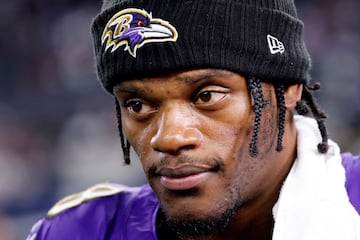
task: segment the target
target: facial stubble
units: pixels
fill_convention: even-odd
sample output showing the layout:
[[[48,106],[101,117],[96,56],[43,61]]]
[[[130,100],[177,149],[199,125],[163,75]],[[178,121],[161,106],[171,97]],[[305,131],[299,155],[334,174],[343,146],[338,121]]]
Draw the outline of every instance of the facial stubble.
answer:
[[[222,232],[228,227],[241,205],[240,196],[235,196],[235,195],[240,195],[240,191],[238,189],[234,189],[228,192],[232,192],[233,196],[225,196],[221,200],[223,201],[213,204],[217,205],[217,209],[222,209],[222,210],[201,218],[191,212],[184,214],[181,218],[177,218],[169,216],[163,208],[159,208],[158,219],[158,223],[160,226],[169,230],[168,232],[172,238],[176,236],[177,239],[196,239],[207,236]]]

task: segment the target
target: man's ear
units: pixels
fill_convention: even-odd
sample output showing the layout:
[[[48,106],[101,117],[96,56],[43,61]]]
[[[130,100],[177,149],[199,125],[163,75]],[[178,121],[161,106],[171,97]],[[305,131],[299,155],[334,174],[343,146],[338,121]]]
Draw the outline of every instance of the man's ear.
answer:
[[[285,90],[284,96],[285,98],[285,103],[287,110],[292,110],[295,108],[296,104],[296,102],[300,100],[301,98],[303,88],[303,84],[296,84],[288,86]]]

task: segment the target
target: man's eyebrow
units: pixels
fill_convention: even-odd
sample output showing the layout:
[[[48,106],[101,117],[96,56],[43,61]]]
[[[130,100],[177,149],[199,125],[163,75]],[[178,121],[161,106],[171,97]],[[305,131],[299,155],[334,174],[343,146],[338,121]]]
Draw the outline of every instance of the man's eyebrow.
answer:
[[[145,95],[145,91],[142,90],[137,88],[124,86],[119,85],[114,88],[114,94],[119,93],[125,93],[130,95],[134,95],[141,96]]]
[[[230,72],[225,70],[210,70],[202,73],[200,73],[195,76],[180,77],[178,78],[186,83],[186,84],[191,85],[195,84],[199,82],[207,79],[211,79],[217,77],[222,77],[231,76],[233,73]]]
[[[197,74],[193,76],[179,76],[175,79],[182,81],[188,85],[193,85],[204,80],[211,79],[218,77],[228,77],[233,75],[234,73],[231,72],[226,70],[216,69],[212,69]],[[140,88],[129,86],[131,87],[120,85],[119,85],[114,88],[114,94],[119,93],[124,93],[132,95],[141,96],[146,96],[147,92],[144,90]],[[131,80],[132,81],[140,82],[148,80],[146,79],[148,78],[141,78],[143,79],[139,79]]]

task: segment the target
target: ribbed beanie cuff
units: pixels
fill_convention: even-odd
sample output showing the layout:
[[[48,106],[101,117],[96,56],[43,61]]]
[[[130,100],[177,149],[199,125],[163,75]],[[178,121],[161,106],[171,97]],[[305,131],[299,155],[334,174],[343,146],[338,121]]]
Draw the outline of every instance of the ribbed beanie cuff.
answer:
[[[93,20],[92,31],[98,77],[105,89],[111,93],[114,85],[122,81],[158,75],[176,71],[205,68],[212,68],[225,69],[247,76],[251,75],[257,77],[263,81],[277,82],[288,85],[299,83],[306,83],[309,79],[310,58],[305,46],[303,38],[303,24],[298,18],[293,0],[189,0],[185,1],[163,0],[105,0],[100,14]],[[138,31],[134,31],[130,33],[129,29],[140,30],[144,27],[149,27],[158,23],[163,27],[167,28],[166,36],[155,31],[149,36]]]

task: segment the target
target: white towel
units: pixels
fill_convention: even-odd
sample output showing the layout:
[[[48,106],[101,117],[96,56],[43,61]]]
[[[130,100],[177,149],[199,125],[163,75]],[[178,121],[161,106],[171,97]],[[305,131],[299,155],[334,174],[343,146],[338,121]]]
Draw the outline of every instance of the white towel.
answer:
[[[360,218],[353,207],[349,202],[347,193],[344,185],[345,181],[345,172],[341,162],[340,150],[336,143],[329,141],[329,149],[327,154],[320,154],[317,150],[317,144],[322,140],[315,120],[300,116],[295,116],[295,123],[297,130],[297,157],[291,170],[282,187],[278,201],[274,207],[273,212],[275,223],[273,235],[273,240],[360,240]]]

